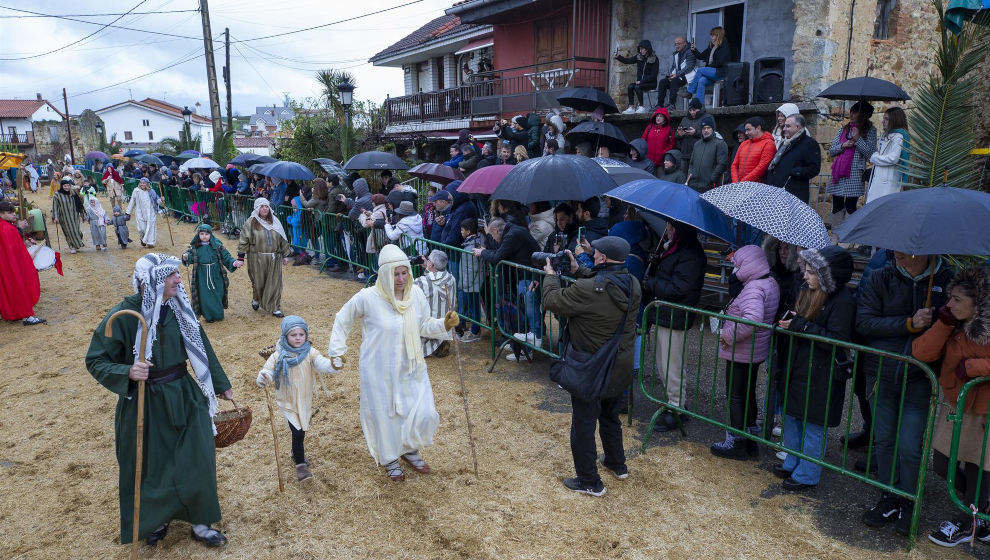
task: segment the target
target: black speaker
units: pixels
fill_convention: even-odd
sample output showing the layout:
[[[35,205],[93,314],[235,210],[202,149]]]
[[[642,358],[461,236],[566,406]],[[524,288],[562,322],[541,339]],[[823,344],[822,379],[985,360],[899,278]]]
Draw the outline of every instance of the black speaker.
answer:
[[[750,68],[748,62],[730,62],[725,64],[725,92],[723,96],[722,105],[728,106],[735,105],[743,105],[747,104],[749,100]]]
[[[778,103],[783,101],[784,91],[784,75],[785,59],[777,57],[758,58],[754,63],[754,75],[753,94],[755,103]]]

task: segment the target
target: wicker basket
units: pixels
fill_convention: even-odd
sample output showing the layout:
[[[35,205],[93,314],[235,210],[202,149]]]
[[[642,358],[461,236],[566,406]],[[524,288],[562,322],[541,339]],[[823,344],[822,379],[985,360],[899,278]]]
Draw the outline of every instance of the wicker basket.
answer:
[[[215,438],[215,448],[222,448],[233,444],[244,438],[250,427],[252,419],[251,409],[247,407],[240,408],[232,401],[234,408],[231,410],[219,411],[214,418],[217,431]]]
[[[275,345],[271,345],[259,350],[259,354],[262,358],[266,360],[275,352],[276,347]]]

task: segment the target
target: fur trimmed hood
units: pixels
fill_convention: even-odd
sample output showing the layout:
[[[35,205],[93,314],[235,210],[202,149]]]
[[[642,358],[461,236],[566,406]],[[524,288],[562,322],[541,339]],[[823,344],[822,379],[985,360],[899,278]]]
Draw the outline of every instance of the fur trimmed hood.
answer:
[[[779,247],[781,242],[777,239],[767,234],[764,239],[762,246],[772,270],[780,261],[779,254]],[[786,258],[783,263],[786,269],[791,271],[795,271],[799,270],[798,253],[798,247],[794,245],[789,245]]]
[[[964,331],[967,337],[978,344],[983,345],[990,345],[990,267],[982,266],[966,268],[957,273],[947,287],[947,292],[951,294],[952,290],[958,286],[974,299],[975,311],[974,317],[965,327]]]
[[[799,258],[817,272],[822,289],[829,295],[833,294],[840,288],[850,281],[853,271],[853,261],[849,252],[841,247],[833,245],[819,250],[807,249],[799,252]]]

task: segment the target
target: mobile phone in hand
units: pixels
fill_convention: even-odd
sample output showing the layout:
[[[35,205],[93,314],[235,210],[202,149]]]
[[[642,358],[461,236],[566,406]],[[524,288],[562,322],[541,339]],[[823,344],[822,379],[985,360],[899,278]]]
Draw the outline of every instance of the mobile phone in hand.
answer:
[[[782,316],[781,320],[789,320],[793,318],[797,315],[795,310],[789,310],[785,312],[786,313]]]

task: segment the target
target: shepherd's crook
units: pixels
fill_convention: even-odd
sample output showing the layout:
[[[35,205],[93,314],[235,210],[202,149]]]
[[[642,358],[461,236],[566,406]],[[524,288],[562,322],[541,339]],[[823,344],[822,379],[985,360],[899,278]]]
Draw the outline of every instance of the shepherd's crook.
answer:
[[[280,492],[284,492],[284,485],[277,440],[274,413],[271,397],[267,384],[264,385],[265,392],[273,438],[276,464]]]
[[[462,399],[467,425],[468,434],[475,476],[478,477],[478,464],[473,436],[473,429],[470,417],[466,390],[460,356],[459,341],[455,333],[453,333],[452,341],[455,348],[455,352],[458,368]],[[448,284],[446,291],[448,305],[453,305],[453,301],[451,294],[450,286]]]
[[[131,560],[136,560],[138,556],[139,534],[140,502],[143,455],[145,380],[139,380],[137,391],[138,398],[137,405],[136,434],[136,457],[134,487],[134,499],[133,512]],[[148,333],[146,321],[140,313],[127,309],[116,312],[107,319],[104,335],[108,337],[112,337],[112,323],[120,315],[132,315],[138,319],[142,327],[138,359],[147,363],[145,355]]]
[[[169,233],[171,245],[174,247],[174,241],[170,224],[169,218],[168,216],[171,210],[169,209],[167,204],[165,201],[164,193],[162,187],[160,183],[158,183],[159,187],[160,199],[164,205],[165,212],[164,214],[166,223]]]

